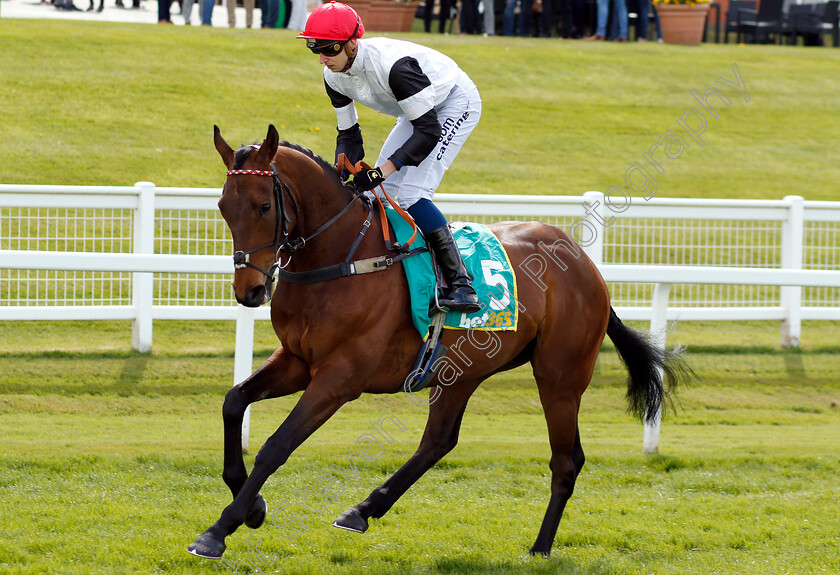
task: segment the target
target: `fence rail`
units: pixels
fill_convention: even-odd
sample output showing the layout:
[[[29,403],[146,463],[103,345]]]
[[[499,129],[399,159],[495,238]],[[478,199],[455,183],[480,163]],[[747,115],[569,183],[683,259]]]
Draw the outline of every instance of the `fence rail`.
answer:
[[[168,318],[227,319],[237,316],[229,284],[229,272],[210,267],[211,258],[231,258],[232,246],[227,229],[216,207],[220,189],[156,187],[147,181],[128,187],[0,185],[0,250],[24,252],[63,252],[52,258],[70,261],[70,253],[171,255],[172,267],[165,270],[114,268],[109,270],[61,269],[48,263],[36,269],[6,262],[0,269],[0,319],[81,319],[89,317],[135,319],[134,347],[145,352],[151,345],[151,320]],[[807,202],[794,195],[781,200],[622,199],[621,205],[595,191],[580,196],[436,195],[436,202],[450,218],[487,223],[510,219],[547,221],[572,233],[597,265],[665,265],[804,270],[840,270],[840,202]],[[666,317],[685,320],[782,320],[782,344],[798,346],[801,319],[840,319],[840,289],[836,286],[787,286],[731,281],[673,284]],[[614,304],[629,319],[651,319],[654,281],[619,282],[608,279]],[[187,269],[181,256],[207,256],[202,264]]]

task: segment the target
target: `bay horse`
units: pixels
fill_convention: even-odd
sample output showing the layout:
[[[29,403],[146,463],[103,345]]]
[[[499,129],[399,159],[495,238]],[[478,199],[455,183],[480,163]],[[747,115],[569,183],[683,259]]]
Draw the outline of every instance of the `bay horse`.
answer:
[[[214,144],[228,171],[218,206],[232,234],[235,266],[233,289],[238,302],[251,308],[271,300],[271,320],[281,345],[251,376],[231,389],[224,399],[224,480],[234,496],[219,518],[188,547],[190,554],[219,559],[226,549],[225,538],[243,524],[255,529],[263,523],[268,509],[259,489],[292,453],[343,405],[365,393],[395,393],[411,373],[422,340],[410,317],[408,284],[399,261],[379,271],[324,279],[323,270],[341,268],[354,250],[357,261],[386,257],[380,217],[372,217],[371,203],[343,184],[333,167],[312,152],[288,142],[280,143],[276,129],[271,125],[263,143],[233,150],[214,127]],[[438,373],[431,382],[428,420],[418,449],[401,468],[364,500],[341,515],[333,525],[364,533],[370,518],[381,518],[424,473],[455,447],[467,402],[480,383],[491,375],[531,362],[546,420],[551,451],[551,490],[548,507],[530,554],[549,554],[565,507],[585,460],[577,424],[581,397],[590,381],[604,336],[609,335],[628,369],[628,409],[639,417],[653,418],[685,367],[680,351],[659,352],[642,336],[624,325],[612,309],[608,290],[596,266],[562,230],[541,222],[509,222],[490,226],[503,245],[518,276],[519,321],[516,330],[472,334],[446,329],[441,339],[460,363],[457,381],[442,381]],[[251,403],[302,391],[299,401],[258,452],[250,476],[242,459],[241,428],[245,409]],[[282,273],[272,297],[273,277],[278,267]],[[493,353],[488,352],[488,337],[494,339]]]

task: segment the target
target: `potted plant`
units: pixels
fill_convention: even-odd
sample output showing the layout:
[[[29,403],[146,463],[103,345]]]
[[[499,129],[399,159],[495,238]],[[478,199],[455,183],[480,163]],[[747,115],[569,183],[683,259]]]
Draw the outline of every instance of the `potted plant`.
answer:
[[[709,0],[653,0],[661,23],[663,39],[666,43],[690,45],[697,45],[701,42],[709,8]]]
[[[367,30],[376,31],[391,31],[406,32],[411,31],[416,12],[419,5],[419,0],[372,0],[368,13],[368,18],[363,20]]]

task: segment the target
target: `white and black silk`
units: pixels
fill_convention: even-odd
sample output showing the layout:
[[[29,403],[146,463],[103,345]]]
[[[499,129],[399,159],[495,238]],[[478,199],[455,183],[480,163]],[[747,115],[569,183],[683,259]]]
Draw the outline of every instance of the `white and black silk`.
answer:
[[[435,107],[443,103],[463,73],[452,59],[436,51],[413,43],[379,37],[358,41],[358,53],[349,71],[336,73],[325,67],[324,72],[326,88],[337,115],[339,135],[337,153],[344,152],[353,163],[361,160],[364,155],[355,102],[385,114],[396,117],[405,116],[414,127],[414,134],[391,157],[397,167],[418,165],[434,148],[441,131]]]

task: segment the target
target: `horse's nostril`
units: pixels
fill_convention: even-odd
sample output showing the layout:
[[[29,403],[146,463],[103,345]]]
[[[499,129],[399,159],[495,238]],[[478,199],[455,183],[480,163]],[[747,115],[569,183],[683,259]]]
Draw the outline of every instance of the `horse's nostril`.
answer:
[[[264,303],[266,299],[266,290],[264,285],[258,285],[249,290],[246,296],[246,301],[242,304],[248,307],[258,307]]]
[[[241,297],[235,292],[237,302],[247,307],[258,307],[266,302],[266,291],[265,286],[259,285],[251,288],[247,291],[244,297]]]

